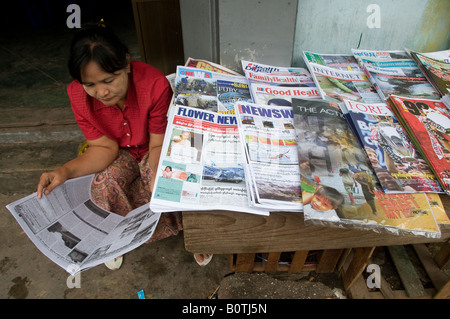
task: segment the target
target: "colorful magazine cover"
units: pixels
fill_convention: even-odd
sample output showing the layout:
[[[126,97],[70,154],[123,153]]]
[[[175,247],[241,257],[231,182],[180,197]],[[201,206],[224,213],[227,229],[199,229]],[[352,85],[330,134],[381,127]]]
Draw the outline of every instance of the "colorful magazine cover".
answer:
[[[408,233],[430,237],[440,237],[440,231],[425,193],[399,194],[387,194],[383,191],[370,167],[367,157],[337,104],[323,100],[315,100],[293,99],[294,124],[296,131],[298,143],[298,154],[300,166],[302,195],[305,222],[345,228],[352,227],[360,229],[380,231],[386,230],[398,234]]]
[[[239,101],[252,101],[248,86],[248,82],[244,76],[237,76],[200,69],[188,67],[178,66],[174,86],[174,93],[172,105],[180,105],[223,114],[233,114],[234,110],[234,102]]]
[[[443,60],[432,58],[424,54],[418,52],[410,51],[409,52],[413,58],[418,64],[429,81],[436,89],[442,95],[450,94],[450,65],[449,58]],[[450,50],[446,50],[447,54],[448,57],[450,54]]]
[[[385,103],[372,104],[356,103],[347,100],[345,103],[345,108],[344,112],[355,129],[356,135],[367,154],[372,167],[383,189],[387,193],[410,193],[423,192],[444,193],[437,179],[411,141],[397,119]]]
[[[346,100],[351,100],[357,102],[374,103],[378,103],[382,101],[374,87],[367,77],[365,73],[361,71],[351,71],[332,68],[327,66],[314,63],[305,60],[317,86],[320,92],[322,98],[333,102],[340,103]]]
[[[439,180],[444,191],[450,195],[450,115],[448,110],[442,102],[426,99],[414,99],[392,95],[388,100],[390,106],[397,118],[405,129],[411,139]]]
[[[355,57],[351,54],[328,54],[316,53],[308,51],[303,51],[303,56],[305,61],[309,61],[309,62],[327,66],[333,68],[341,70],[354,71],[362,71]]]
[[[440,99],[440,95],[430,83],[425,76],[415,61],[410,57],[406,51],[382,51],[360,50],[352,49],[353,54],[383,100],[386,100],[391,94],[415,98]]]

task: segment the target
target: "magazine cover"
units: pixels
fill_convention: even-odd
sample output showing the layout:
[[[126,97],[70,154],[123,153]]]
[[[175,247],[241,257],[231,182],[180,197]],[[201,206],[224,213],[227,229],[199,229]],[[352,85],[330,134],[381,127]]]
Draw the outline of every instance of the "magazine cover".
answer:
[[[385,101],[391,94],[415,98],[440,99],[440,95],[429,82],[415,61],[410,57],[406,51],[381,51],[359,50],[352,49],[353,53],[363,70],[370,79],[381,98]]]
[[[235,113],[237,118],[243,151],[246,156],[246,162],[249,174],[247,181],[252,194],[253,201],[258,205],[272,206],[272,211],[302,211],[300,176],[297,154],[297,146],[293,121],[292,107],[260,105],[251,103],[237,102],[235,106]]]
[[[320,94],[316,87],[297,87],[281,86],[262,84],[258,83],[254,83],[251,87],[251,94],[254,100],[253,102],[257,104],[268,105],[291,106],[292,98],[303,98],[320,99]]]
[[[448,56],[443,60],[432,58],[424,54],[418,52],[410,51],[409,52],[413,58],[418,64],[429,81],[436,89],[439,93],[443,96],[450,93],[450,50],[445,51],[441,51],[443,56]],[[447,54],[443,53],[446,52]]]
[[[336,69],[340,70],[355,71],[362,71],[355,57],[351,54],[328,54],[316,53],[308,51],[303,51],[303,56],[305,61],[309,61],[309,62],[330,67]]]
[[[405,50],[375,50],[355,49],[351,49],[352,53],[358,61],[359,58],[363,58],[387,60],[408,59],[410,58],[408,54]]]
[[[189,57],[186,62],[184,66],[189,67],[201,69],[214,72],[221,73],[238,76],[242,76],[242,75],[230,69],[218,64],[205,60],[200,59],[196,59]]]
[[[408,233],[430,237],[440,237],[440,232],[427,198],[426,193],[400,194],[388,194],[384,193],[371,169],[367,157],[349,126],[338,105],[332,102],[323,100],[307,100],[293,99],[294,124],[296,131],[298,144],[298,154],[300,166],[303,207],[306,222],[338,227],[351,227],[368,230],[383,231],[390,231],[396,234]]]
[[[450,195],[450,117],[449,112],[443,103],[438,101],[425,99],[412,99],[393,95],[388,100],[390,106],[397,118],[405,129],[411,139],[439,180],[444,191]]]
[[[175,85],[173,101],[172,105],[181,105],[224,114],[232,114],[234,111],[233,106],[235,101],[252,101],[248,86],[247,80],[242,76],[237,76],[214,72],[196,68],[178,66],[175,81]]]
[[[233,211],[269,215],[268,210],[251,207],[246,184],[245,165],[236,118],[233,114],[224,114],[178,105],[176,105],[169,110],[168,124],[155,178],[155,184],[150,206],[154,212],[184,211],[191,210],[199,211],[210,210],[229,210]]]
[[[331,68],[327,66],[314,63],[305,60],[319,90],[322,98],[333,102],[340,103],[346,100],[351,100],[356,102],[375,103],[382,102],[381,98],[363,71],[350,71]]]
[[[371,104],[357,103],[346,100],[344,114],[348,114],[347,118],[352,122],[357,136],[370,161],[372,167],[383,189],[387,193],[408,193],[423,192],[444,193],[437,179],[413,144],[400,124],[388,107],[386,103]]]
[[[259,101],[263,100],[265,101],[269,98],[273,99],[280,98],[279,105],[284,105],[282,99],[288,99],[294,95],[298,95],[304,98],[319,98],[320,96],[317,91],[314,91],[316,86],[312,77],[308,70],[304,68],[292,67],[285,67],[269,65],[242,60],[241,62],[243,71],[248,81],[251,94],[254,103],[261,103]],[[267,92],[263,86],[267,86],[274,90],[281,92],[289,91],[289,89],[296,89],[297,91],[290,91],[290,96],[278,97],[275,94]]]

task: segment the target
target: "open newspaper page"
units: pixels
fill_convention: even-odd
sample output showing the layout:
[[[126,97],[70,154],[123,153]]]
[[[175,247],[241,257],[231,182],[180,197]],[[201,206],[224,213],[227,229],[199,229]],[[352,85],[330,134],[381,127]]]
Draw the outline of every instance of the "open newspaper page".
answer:
[[[383,102],[372,84],[363,71],[353,71],[341,70],[318,64],[310,62],[306,60],[309,69],[319,89],[322,98],[337,103],[341,103],[345,100],[349,100],[357,102],[372,103]]]
[[[244,76],[236,76],[188,67],[178,66],[176,76],[173,103],[174,104],[225,114],[233,114],[234,110],[233,106],[235,101],[252,101],[248,86],[248,82]]]
[[[249,87],[252,97],[254,103],[269,105],[268,104],[288,106],[292,97],[311,98],[321,98],[309,71],[304,68],[292,67],[280,67],[242,60],[242,67],[249,84]]]
[[[384,100],[388,98],[391,94],[414,98],[440,99],[440,95],[427,79],[415,61],[408,55],[406,51],[381,51],[359,50],[353,49],[352,51],[362,68],[373,84],[380,96]],[[375,57],[367,57],[369,56],[377,56]]]
[[[442,59],[439,59],[430,57],[426,54],[421,53],[412,51],[408,51],[412,57],[417,63],[429,81],[442,96],[446,95],[450,95],[450,49],[445,51],[439,51],[442,55]],[[431,56],[438,56],[440,55],[435,55],[431,54]]]
[[[434,100],[422,99],[415,99],[393,95],[388,100],[391,109],[406,131],[416,147],[420,152],[440,182],[443,189],[448,195],[450,193],[450,115],[448,110],[443,103]]]
[[[388,107],[386,103],[371,104],[357,103],[346,100],[344,105],[345,107],[344,114],[348,114],[347,118],[353,125],[357,136],[370,161],[372,167],[383,189],[387,193],[408,193],[423,192],[444,193],[437,179],[413,144],[395,116]]]
[[[170,109],[165,138],[163,144],[150,206],[154,212],[182,211],[193,210],[197,211],[210,210],[227,210],[268,215],[269,211],[251,207],[246,185],[244,161],[235,114],[221,114],[192,107],[176,105]]]
[[[39,199],[35,193],[6,206],[27,235],[40,251],[58,265],[73,275],[78,272],[98,265],[129,252],[149,240],[153,233],[159,220],[160,214],[152,212],[148,204],[140,207],[128,213],[126,217],[106,211],[95,204],[90,197],[90,187],[93,175],[69,180],[53,190],[50,194]]]
[[[291,211],[302,211],[299,167],[297,155],[297,146],[293,121],[292,107],[257,105],[259,104],[237,102],[235,108],[242,144],[247,159],[249,174],[250,189],[254,191],[253,197],[256,203],[265,207],[270,207],[272,211],[286,210]]]
[[[387,231],[400,235],[406,233],[430,237],[440,237],[440,231],[425,193],[401,194],[387,194],[383,192],[370,167],[367,157],[337,104],[324,100],[305,100],[293,99],[294,124],[296,130],[298,145],[298,154],[300,165],[303,206],[305,222],[343,228],[355,228],[380,232]]]
[[[362,71],[359,64],[356,59],[352,54],[328,54],[316,53],[308,51],[303,51],[303,55],[304,61],[307,61],[321,65],[327,66],[334,69],[350,71]]]

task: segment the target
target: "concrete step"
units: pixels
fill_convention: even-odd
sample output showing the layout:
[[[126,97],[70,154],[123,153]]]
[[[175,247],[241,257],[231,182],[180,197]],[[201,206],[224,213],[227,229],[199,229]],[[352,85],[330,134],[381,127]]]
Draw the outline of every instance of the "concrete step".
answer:
[[[19,192],[31,193],[35,191],[40,176],[42,172],[55,169],[78,155],[78,150],[84,139],[83,135],[78,127],[73,120],[57,120],[63,115],[48,112],[49,116],[47,120],[42,121],[41,117],[34,122],[32,121],[29,114],[21,118],[17,115],[8,122],[4,119],[0,122],[0,193],[5,194]]]
[[[0,144],[0,153],[2,157],[0,164],[0,193],[6,194],[7,193],[21,192],[30,193],[34,192],[40,176],[43,172],[55,169],[77,156],[79,147],[83,140],[72,140],[61,142],[31,143]]]

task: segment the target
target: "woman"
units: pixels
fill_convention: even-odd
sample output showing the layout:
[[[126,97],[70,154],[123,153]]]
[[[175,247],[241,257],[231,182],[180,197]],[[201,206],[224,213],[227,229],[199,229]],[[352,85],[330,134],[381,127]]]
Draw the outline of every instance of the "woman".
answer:
[[[72,41],[68,66],[70,73],[74,80],[67,89],[76,121],[87,140],[89,146],[82,155],[66,163],[61,167],[53,171],[42,173],[37,188],[38,197],[49,194],[55,187],[62,184],[68,179],[95,173],[91,191],[93,201],[104,209],[124,216],[130,211],[149,202],[154,182],[154,173],[157,168],[167,122],[166,116],[172,95],[170,84],[164,75],[154,67],[138,61],[131,61],[127,47],[123,45],[113,32],[103,24],[90,25],[77,31]],[[150,241],[155,241],[177,234],[182,228],[180,213],[162,213],[160,221]],[[121,266],[122,258],[112,262],[115,269]]]

